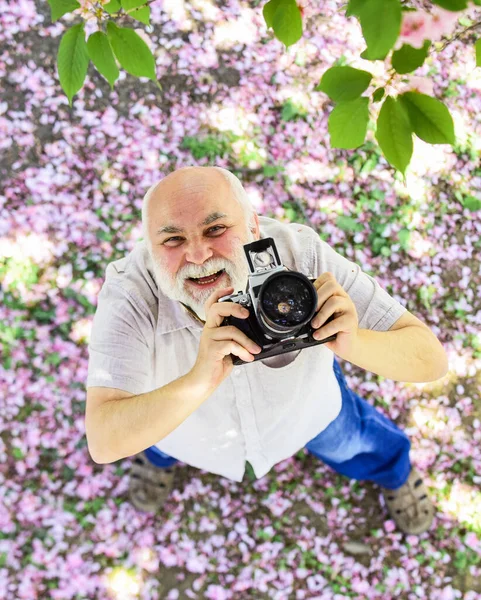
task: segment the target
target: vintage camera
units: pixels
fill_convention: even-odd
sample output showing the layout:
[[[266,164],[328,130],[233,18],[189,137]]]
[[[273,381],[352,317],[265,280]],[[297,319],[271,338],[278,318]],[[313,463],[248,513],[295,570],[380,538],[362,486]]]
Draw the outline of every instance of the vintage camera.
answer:
[[[249,269],[249,274],[246,291],[220,298],[218,302],[235,302],[249,310],[250,314],[245,320],[230,316],[225,318],[222,325],[234,325],[262,348],[261,352],[255,356],[254,361],[328,342],[336,339],[336,334],[319,341],[311,337],[315,330],[310,323],[316,312],[317,302],[317,292],[313,284],[315,280],[295,271],[290,270],[282,264],[273,238],[266,238],[244,245],[244,249]],[[232,355],[234,365],[246,364],[240,357]],[[334,314],[326,322],[333,320]]]

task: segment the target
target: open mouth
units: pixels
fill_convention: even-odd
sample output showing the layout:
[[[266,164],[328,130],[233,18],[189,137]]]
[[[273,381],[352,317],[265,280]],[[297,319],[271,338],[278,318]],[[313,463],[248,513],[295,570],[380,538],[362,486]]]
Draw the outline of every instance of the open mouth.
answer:
[[[188,278],[187,280],[199,286],[206,286],[214,284],[221,277],[225,274],[225,270],[222,270],[204,277],[198,278]]]

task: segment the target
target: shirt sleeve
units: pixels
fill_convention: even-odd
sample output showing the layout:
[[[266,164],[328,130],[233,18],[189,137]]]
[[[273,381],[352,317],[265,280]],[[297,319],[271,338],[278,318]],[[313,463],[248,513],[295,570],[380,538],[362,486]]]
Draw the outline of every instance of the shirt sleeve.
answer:
[[[313,277],[317,277],[326,272],[331,272],[350,297],[356,307],[360,328],[381,331],[387,331],[407,310],[403,305],[387,293],[374,278],[366,273],[356,264],[335,251],[314,232],[312,251],[307,258],[311,265],[311,271]]]
[[[119,285],[105,283],[98,297],[98,303],[92,326],[91,335],[88,347],[89,357],[87,380],[86,387],[100,386],[121,389],[136,395],[147,392],[150,388],[153,339],[152,315],[149,315],[148,308]]]

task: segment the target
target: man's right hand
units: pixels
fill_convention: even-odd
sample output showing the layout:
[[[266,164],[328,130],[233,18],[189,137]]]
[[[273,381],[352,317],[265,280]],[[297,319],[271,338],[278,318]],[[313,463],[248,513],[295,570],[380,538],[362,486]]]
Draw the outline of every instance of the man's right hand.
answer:
[[[198,354],[196,362],[190,373],[197,383],[203,385],[210,395],[231,372],[233,368],[231,354],[237,356],[247,362],[252,362],[254,358],[253,354],[259,353],[262,349],[235,326],[221,326],[224,318],[230,316],[238,318],[247,318],[250,312],[237,303],[229,302],[218,302],[219,298],[231,294],[234,288],[230,287],[216,290],[205,303],[206,321],[202,332]]]

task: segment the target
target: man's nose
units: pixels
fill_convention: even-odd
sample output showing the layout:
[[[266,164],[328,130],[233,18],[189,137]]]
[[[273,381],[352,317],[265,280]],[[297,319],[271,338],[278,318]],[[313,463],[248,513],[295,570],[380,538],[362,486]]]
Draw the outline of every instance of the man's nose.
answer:
[[[187,261],[196,264],[202,264],[213,255],[212,250],[207,242],[203,241],[191,241],[188,246],[185,257]]]

